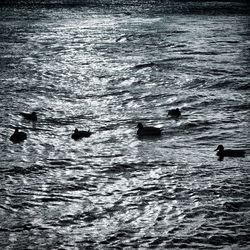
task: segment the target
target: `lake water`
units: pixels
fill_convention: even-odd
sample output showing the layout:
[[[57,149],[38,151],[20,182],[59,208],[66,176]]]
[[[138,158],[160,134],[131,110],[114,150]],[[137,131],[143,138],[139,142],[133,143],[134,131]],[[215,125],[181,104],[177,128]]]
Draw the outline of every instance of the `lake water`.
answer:
[[[0,7],[0,245],[1,249],[216,249],[249,249],[250,245],[250,143],[249,139],[250,23],[247,4],[243,2],[178,2],[162,1],[158,4],[154,1],[117,4],[89,4],[70,6],[52,6]],[[162,128],[163,134],[161,138],[138,139],[136,135],[138,122]],[[246,149],[246,158],[225,158],[220,162],[214,151],[218,144],[223,144],[225,148]],[[13,144],[9,139],[16,126],[29,135],[23,143]],[[75,128],[93,131],[91,136],[78,141],[71,140],[71,135]],[[39,119],[35,124],[25,120],[18,114],[22,112],[36,111]],[[179,107],[183,115],[178,119],[171,119],[168,115],[168,110]]]

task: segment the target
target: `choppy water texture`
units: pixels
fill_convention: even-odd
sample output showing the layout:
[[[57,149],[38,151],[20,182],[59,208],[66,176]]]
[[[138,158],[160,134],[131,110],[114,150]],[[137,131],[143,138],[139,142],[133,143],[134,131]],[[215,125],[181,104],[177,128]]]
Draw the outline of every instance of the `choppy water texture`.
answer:
[[[174,5],[163,1],[161,5],[150,5],[78,6],[71,8],[26,8],[0,7],[0,80],[0,249],[7,249],[173,249],[250,249],[249,116],[249,15],[242,13],[236,14],[238,9],[245,10],[246,6],[235,3],[224,3],[228,10],[225,14],[213,1],[202,11],[202,5],[197,3]],[[158,139],[137,139],[136,126],[138,122],[163,128],[163,136]],[[226,158],[219,162],[214,151],[218,144],[224,144],[225,148],[242,148],[247,150],[246,158]],[[20,144],[12,144],[9,138],[17,125],[28,134],[28,139]],[[77,141],[70,139],[75,127],[94,132],[90,137]],[[20,111],[38,111],[38,120],[36,125],[24,120],[18,115]],[[167,115],[168,110],[177,107],[181,108],[182,118],[170,119]],[[200,11],[188,12],[196,5]]]

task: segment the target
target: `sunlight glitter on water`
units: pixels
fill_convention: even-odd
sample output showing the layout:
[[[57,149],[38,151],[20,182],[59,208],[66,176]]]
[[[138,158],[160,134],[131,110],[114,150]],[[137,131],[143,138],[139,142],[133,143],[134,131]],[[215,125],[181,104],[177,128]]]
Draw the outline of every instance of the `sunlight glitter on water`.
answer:
[[[228,148],[240,148],[249,149],[248,116],[249,105],[247,55],[248,17],[243,15],[193,15],[166,14],[156,6],[151,14],[148,5],[145,9],[131,8],[129,15],[122,10],[102,7],[15,9],[15,16],[10,8],[0,9],[5,19],[0,24],[2,28],[0,53],[2,64],[0,94],[1,171],[0,214],[2,219],[0,225],[1,248],[10,249],[20,247],[24,249],[44,248],[63,249],[102,248],[218,249],[229,247],[243,248],[249,246],[248,212],[249,208],[249,154],[244,158],[226,158],[221,162],[217,161],[214,150],[221,142]],[[136,137],[137,122],[162,128],[163,132],[161,139],[140,139]],[[8,139],[17,125],[28,134],[28,139],[20,144],[12,144]],[[38,122],[34,124],[21,118],[18,112],[34,110],[38,113]],[[78,141],[72,140],[71,135],[76,128],[93,132],[91,136]],[[168,110],[178,106],[183,114],[178,120],[167,116]],[[32,19],[27,25],[27,18]]]

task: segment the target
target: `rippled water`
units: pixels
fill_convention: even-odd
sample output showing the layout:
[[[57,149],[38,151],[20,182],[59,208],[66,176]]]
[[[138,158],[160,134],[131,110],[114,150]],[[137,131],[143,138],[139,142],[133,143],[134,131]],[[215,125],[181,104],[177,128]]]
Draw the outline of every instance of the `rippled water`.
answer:
[[[110,6],[77,6],[73,8],[20,8],[0,7],[0,80],[0,243],[1,249],[163,249],[249,249],[250,245],[249,119],[249,44],[249,16],[243,13],[235,14],[239,8],[244,9],[244,5],[233,5],[232,12],[218,12],[218,3],[214,2],[199,13],[190,11],[195,6],[200,10],[201,5],[173,5],[165,1],[162,5]],[[158,139],[137,139],[136,126],[138,122],[163,128],[163,136]],[[242,148],[247,150],[246,158],[226,158],[219,162],[214,151],[218,144],[223,144],[227,148]],[[12,144],[9,138],[17,125],[28,134],[28,140],[19,144]],[[70,138],[75,127],[93,131],[91,137],[76,141]],[[35,125],[18,116],[20,111],[37,111],[38,121]],[[169,108],[181,108],[182,116],[178,119],[170,119],[167,115]]]

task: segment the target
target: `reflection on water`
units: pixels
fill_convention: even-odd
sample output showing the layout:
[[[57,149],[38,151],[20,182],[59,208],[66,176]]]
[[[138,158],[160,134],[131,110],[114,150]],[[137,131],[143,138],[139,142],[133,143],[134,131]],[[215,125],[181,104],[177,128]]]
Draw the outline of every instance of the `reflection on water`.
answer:
[[[108,8],[95,5],[72,8],[1,8],[0,35],[1,78],[0,93],[0,179],[0,246],[4,249],[73,249],[98,248],[215,249],[226,247],[245,250],[249,245],[249,111],[249,75],[247,50],[249,32],[248,15],[229,15],[237,10],[239,3],[231,4],[227,15],[217,15],[204,9],[204,15],[196,15],[197,10],[188,15],[182,5],[177,5],[176,12],[169,12],[170,4],[164,3],[160,5],[113,6]],[[245,158],[225,158],[219,162],[214,150],[219,143],[228,148],[244,148],[247,152]],[[136,138],[137,122],[161,128],[163,132],[161,138]],[[27,133],[27,140],[15,145],[8,139],[16,127]],[[75,129],[94,132],[90,137],[75,141],[70,137]],[[37,112],[37,123],[21,118],[20,112]],[[179,108],[182,115],[178,118],[168,117],[168,110]],[[185,3],[187,7],[194,6],[200,9],[202,5]]]

